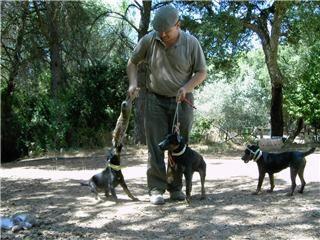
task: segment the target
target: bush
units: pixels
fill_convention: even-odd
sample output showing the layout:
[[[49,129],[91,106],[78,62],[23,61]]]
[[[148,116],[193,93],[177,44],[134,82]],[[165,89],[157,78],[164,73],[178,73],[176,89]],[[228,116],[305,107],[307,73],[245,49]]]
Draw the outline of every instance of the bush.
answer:
[[[122,62],[123,63],[115,63],[108,65],[93,67],[87,69],[81,73],[82,79],[81,84],[74,86],[74,89],[68,93],[67,104],[67,118],[70,125],[68,132],[68,146],[82,147],[86,145],[93,146],[102,146],[107,143],[101,140],[102,138],[96,139],[103,133],[111,132],[115,126],[118,117],[120,113],[121,102],[126,98],[127,82],[125,70],[126,63]]]

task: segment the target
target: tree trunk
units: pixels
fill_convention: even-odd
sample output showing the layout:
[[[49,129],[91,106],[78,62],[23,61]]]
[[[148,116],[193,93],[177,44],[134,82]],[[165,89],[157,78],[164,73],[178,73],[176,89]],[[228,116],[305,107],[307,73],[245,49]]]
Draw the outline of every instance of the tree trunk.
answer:
[[[282,137],[283,135],[284,122],[283,121],[283,87],[284,77],[281,72],[278,65],[277,60],[277,52],[278,46],[274,46],[278,44],[277,40],[272,47],[271,41],[268,41],[267,44],[263,45],[263,49],[265,54],[265,59],[269,75],[271,80],[272,90],[272,94],[270,111],[271,121],[271,136],[277,136]]]
[[[22,49],[24,35],[26,26],[25,26],[28,10],[28,1],[21,3],[17,3],[22,5],[22,13],[21,20],[17,32],[17,37],[16,41],[12,55],[12,59],[11,66],[8,79],[7,88],[2,92],[1,97],[1,162],[11,161],[16,159],[20,156],[21,152],[18,148],[18,141],[20,133],[19,125],[13,111],[15,83],[19,71],[19,67],[21,62],[20,58]]]
[[[50,65],[51,75],[51,93],[54,98],[56,98],[57,93],[62,81],[62,65],[61,48],[60,37],[58,29],[60,23],[58,18],[59,12],[59,7],[62,3],[57,1],[57,2],[53,1],[49,2],[40,2],[34,1],[33,3],[37,14],[39,27],[42,33],[46,38],[49,44]],[[40,12],[39,6],[46,10],[45,15]]]
[[[54,97],[58,96],[57,95],[58,89],[62,82],[62,65],[61,50],[59,33],[58,28],[59,24],[58,17],[58,8],[59,2],[49,2],[46,4],[48,13],[47,15],[48,21],[49,40],[50,61],[50,65],[52,81],[51,84],[51,92]]]
[[[263,11],[268,11],[268,9],[262,11],[259,21],[259,28],[257,32],[261,40],[265,56],[265,60],[268,70],[269,75],[271,80],[272,90],[272,95],[270,112],[271,120],[271,136],[277,136],[282,137],[283,135],[284,122],[283,121],[283,87],[284,77],[280,69],[277,61],[278,57],[278,51],[279,41],[281,33],[281,23],[288,5],[286,3],[278,2],[274,2],[274,9],[275,9],[270,36],[269,34],[268,25],[268,21],[266,15]]]
[[[146,144],[145,130],[144,125],[145,100],[146,94],[146,81],[148,80],[147,67],[145,64],[140,64],[138,71],[138,85],[140,88],[139,96],[136,98],[135,102],[134,131],[134,143]],[[141,18],[139,26],[138,38],[139,40],[148,33],[148,30],[150,21],[151,5],[152,1],[143,1],[143,9],[141,12]]]
[[[272,91],[271,108],[270,112],[271,118],[271,136],[283,136],[283,129],[284,125],[283,118],[283,107],[282,109],[283,103],[283,95],[282,91],[283,87],[282,85],[272,86]]]

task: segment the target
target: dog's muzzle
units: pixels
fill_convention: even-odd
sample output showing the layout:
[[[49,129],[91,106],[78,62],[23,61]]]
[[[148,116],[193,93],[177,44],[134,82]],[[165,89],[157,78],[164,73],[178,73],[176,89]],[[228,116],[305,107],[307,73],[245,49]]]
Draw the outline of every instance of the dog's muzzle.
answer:
[[[242,158],[241,156],[241,160],[245,161],[244,162],[244,163],[248,163],[250,160],[250,156],[244,155]]]
[[[163,151],[167,150],[168,146],[168,141],[166,140],[163,141],[158,144],[158,147]]]

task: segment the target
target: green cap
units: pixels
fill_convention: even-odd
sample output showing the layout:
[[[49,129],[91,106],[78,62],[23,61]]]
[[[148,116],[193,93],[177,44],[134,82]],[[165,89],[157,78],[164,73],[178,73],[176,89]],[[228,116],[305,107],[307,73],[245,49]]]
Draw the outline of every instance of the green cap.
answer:
[[[155,31],[161,32],[165,32],[167,31],[176,24],[179,18],[178,11],[171,5],[167,5],[158,9],[156,13],[152,22],[153,27]]]

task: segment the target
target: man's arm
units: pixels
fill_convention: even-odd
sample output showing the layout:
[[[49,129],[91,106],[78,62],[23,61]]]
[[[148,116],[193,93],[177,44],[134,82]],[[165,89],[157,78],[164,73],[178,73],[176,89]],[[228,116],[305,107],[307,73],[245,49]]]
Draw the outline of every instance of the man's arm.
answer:
[[[139,89],[137,84],[137,80],[138,66],[129,60],[127,64],[127,73],[129,80],[129,84],[128,93],[130,97],[130,98],[134,98],[137,96]]]
[[[194,74],[192,78],[182,87],[179,90],[177,96],[177,101],[182,101],[185,99],[186,95],[188,92],[192,92],[194,89],[196,87],[202,83],[206,78],[207,76],[207,72],[205,69]]]

